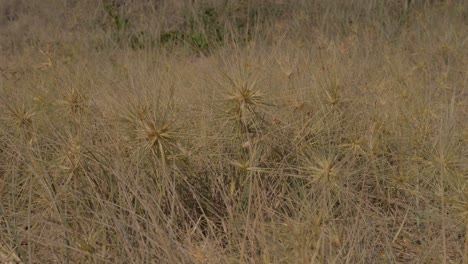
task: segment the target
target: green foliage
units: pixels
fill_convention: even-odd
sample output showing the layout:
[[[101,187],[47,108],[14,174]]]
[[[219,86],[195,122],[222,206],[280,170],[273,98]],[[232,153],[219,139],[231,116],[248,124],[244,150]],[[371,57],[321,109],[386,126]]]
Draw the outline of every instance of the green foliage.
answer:
[[[191,35],[191,43],[197,48],[201,50],[203,50],[207,48],[208,47],[208,43],[207,39],[204,34],[200,33],[199,34],[195,34]]]

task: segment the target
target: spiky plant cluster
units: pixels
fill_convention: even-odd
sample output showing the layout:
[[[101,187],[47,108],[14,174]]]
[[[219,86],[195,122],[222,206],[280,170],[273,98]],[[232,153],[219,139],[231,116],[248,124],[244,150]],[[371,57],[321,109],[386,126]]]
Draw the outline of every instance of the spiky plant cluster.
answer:
[[[310,179],[312,184],[317,182],[334,184],[332,183],[337,181],[338,174],[336,166],[336,158],[312,158],[314,159],[309,163],[305,170],[309,173]]]
[[[87,105],[87,97],[75,88],[73,86],[63,93],[62,98],[58,102],[66,107],[67,111],[71,114],[75,115],[80,113],[84,110]]]
[[[119,115],[120,126],[123,125],[125,129],[122,130],[123,135],[127,142],[133,145],[136,144],[144,150],[148,150],[160,157],[160,158],[165,159],[167,154],[175,154],[175,150],[179,148],[177,144],[177,134],[173,126],[174,122],[168,122],[168,111],[166,110],[158,109],[154,104],[138,102],[130,103],[124,103],[125,108]]]
[[[150,149],[158,153],[162,159],[165,159],[165,156],[173,150],[176,146],[175,142],[176,138],[176,134],[172,130],[170,123],[163,123],[158,127],[154,121],[142,121],[139,129],[137,132],[138,134],[137,139],[144,141],[143,146],[146,149]]]
[[[22,104],[19,108],[9,107],[10,115],[10,120],[20,129],[27,129],[31,128],[33,123],[33,119],[35,115],[35,111],[32,109],[28,109],[23,105]]]
[[[21,138],[30,144],[32,144],[36,139],[34,121],[36,118],[38,112],[34,107],[26,106],[24,103],[18,104],[5,103],[6,113],[5,117],[0,119],[7,124],[11,125]]]
[[[264,95],[259,91],[255,85],[256,82],[243,82],[235,85],[232,90],[228,92],[227,100],[230,106],[228,110],[230,115],[233,120],[238,123],[243,133],[252,133],[256,128],[255,122],[261,118],[261,111],[262,107],[266,106]]]

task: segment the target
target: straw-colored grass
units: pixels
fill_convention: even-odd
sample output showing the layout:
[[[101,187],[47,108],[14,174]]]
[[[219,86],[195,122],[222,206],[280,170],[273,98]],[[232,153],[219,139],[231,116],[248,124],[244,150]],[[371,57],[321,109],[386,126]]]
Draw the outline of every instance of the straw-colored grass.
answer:
[[[195,1],[21,1],[5,0],[0,2],[0,263],[468,263],[468,185],[467,154],[468,7],[465,1],[330,1],[322,0],[300,1],[225,1],[217,0]]]

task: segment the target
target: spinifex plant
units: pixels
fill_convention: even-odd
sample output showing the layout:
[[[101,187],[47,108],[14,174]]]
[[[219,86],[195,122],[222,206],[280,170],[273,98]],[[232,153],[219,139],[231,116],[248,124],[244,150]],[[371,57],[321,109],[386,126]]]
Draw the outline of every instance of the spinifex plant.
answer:
[[[18,104],[14,104],[5,102],[6,113],[5,118],[0,118],[4,123],[12,125],[20,137],[30,143],[31,143],[36,139],[34,123],[34,119],[36,118],[37,112],[36,108],[26,106],[24,103]]]
[[[127,128],[123,131],[126,137],[132,144],[136,143],[142,150],[149,151],[157,158],[166,163],[167,159],[167,155],[175,154],[179,148],[176,141],[177,137],[177,133],[173,129],[174,122],[167,121],[168,118],[165,110],[156,110],[156,106],[152,104],[135,103],[135,104],[126,104],[124,111],[120,116],[121,123]]]
[[[175,133],[171,131],[171,125],[168,123],[162,123],[158,126],[155,121],[143,121],[140,123],[140,127],[137,133],[138,133],[137,139],[144,140],[143,147],[146,149],[151,149],[152,153],[159,156],[165,163],[166,160],[166,155],[171,152],[177,147],[175,143],[176,135]]]
[[[67,110],[71,115],[76,116],[82,113],[86,107],[88,102],[87,97],[81,92],[77,89],[73,87],[66,89],[66,91],[62,93],[62,98],[58,100],[58,103],[65,106]]]
[[[260,124],[258,122],[262,121],[262,109],[266,104],[264,96],[255,85],[256,84],[256,80],[250,82],[248,81],[235,81],[231,80],[232,86],[231,90],[227,92],[227,100],[230,106],[228,110],[231,119],[238,124],[241,133],[245,135],[249,133],[254,133],[258,129]]]

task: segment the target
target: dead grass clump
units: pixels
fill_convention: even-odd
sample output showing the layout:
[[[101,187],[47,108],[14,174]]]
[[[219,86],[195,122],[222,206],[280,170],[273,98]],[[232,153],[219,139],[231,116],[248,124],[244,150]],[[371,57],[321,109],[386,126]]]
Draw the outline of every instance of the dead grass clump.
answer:
[[[13,263],[413,263],[463,263],[468,261],[468,226],[466,100],[466,5],[462,0],[440,1],[388,1],[281,1],[231,1],[227,6],[210,0],[188,4],[181,1],[106,1],[96,6],[93,1],[70,2],[46,0],[34,3],[0,3],[9,10],[0,19],[0,42],[0,74],[0,262]],[[58,15],[48,16],[50,9],[53,5]],[[57,26],[62,17],[71,18]]]

